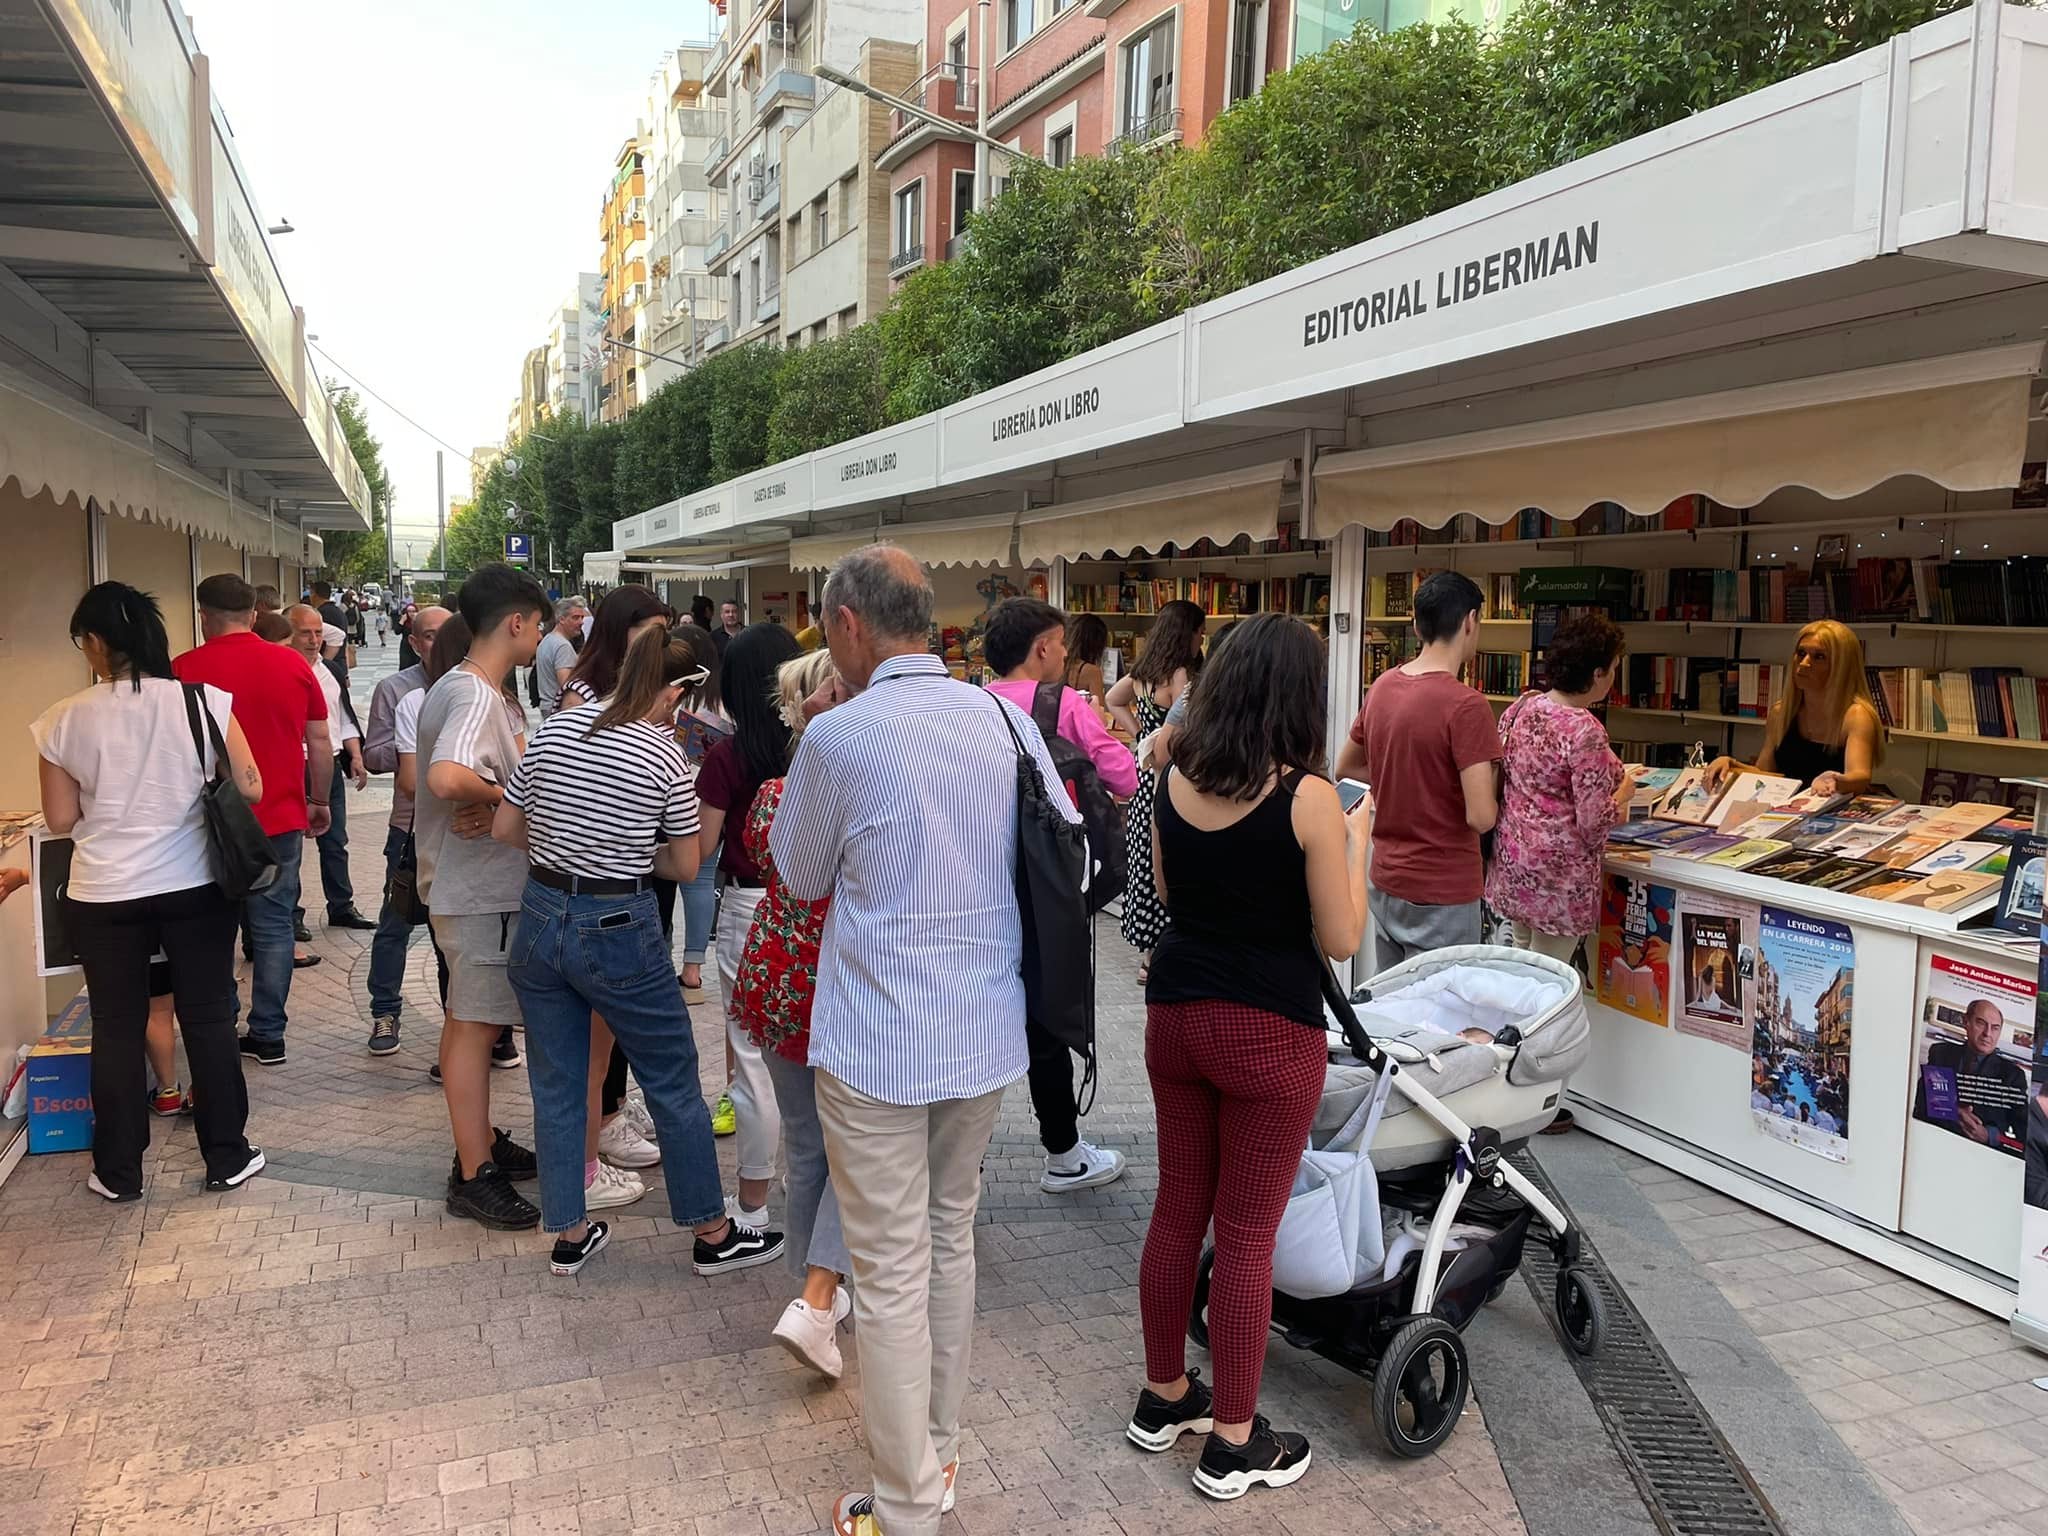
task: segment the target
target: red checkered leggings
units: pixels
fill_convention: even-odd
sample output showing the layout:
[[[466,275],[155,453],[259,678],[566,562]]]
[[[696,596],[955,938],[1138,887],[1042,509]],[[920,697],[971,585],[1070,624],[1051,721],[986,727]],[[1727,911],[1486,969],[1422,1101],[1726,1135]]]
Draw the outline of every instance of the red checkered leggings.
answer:
[[[1185,1369],[1185,1343],[1202,1243],[1213,1219],[1216,1253],[1207,1306],[1216,1422],[1236,1425],[1253,1418],[1267,1345],[1274,1241],[1324,1082],[1327,1059],[1323,1032],[1271,1013],[1231,1002],[1148,1005],[1145,1059],[1155,1102],[1161,1181],[1140,1264],[1140,1298],[1149,1380],[1170,1383]]]

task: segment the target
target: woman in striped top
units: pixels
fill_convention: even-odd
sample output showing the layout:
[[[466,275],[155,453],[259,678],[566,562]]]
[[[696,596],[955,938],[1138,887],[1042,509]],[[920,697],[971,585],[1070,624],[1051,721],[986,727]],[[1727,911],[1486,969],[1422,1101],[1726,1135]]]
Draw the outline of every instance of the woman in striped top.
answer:
[[[682,694],[698,675],[693,649],[652,628],[633,642],[610,700],[564,708],[542,726],[508,786],[492,827],[496,839],[529,850],[532,865],[510,954],[510,978],[525,1017],[545,1229],[558,1234],[551,1265],[558,1274],[573,1274],[607,1241],[607,1226],[586,1221],[585,1141],[593,1013],[602,1015],[631,1058],[667,1155],[666,1178],[674,1221],[695,1230],[694,1265],[704,1275],[769,1262],[782,1252],[782,1236],[729,1220],[707,1111],[702,1098],[695,1046],[652,891],[653,876],[686,881],[696,873],[698,812],[693,774],[674,737],[673,720]]]

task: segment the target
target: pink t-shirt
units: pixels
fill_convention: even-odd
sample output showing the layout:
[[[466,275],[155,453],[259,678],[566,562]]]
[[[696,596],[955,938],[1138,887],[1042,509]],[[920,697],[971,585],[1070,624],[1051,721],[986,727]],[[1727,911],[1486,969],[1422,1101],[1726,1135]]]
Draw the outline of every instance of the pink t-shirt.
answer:
[[[1070,687],[1062,689],[1056,734],[1082,749],[1094,763],[1105,788],[1120,800],[1135,794],[1138,779],[1133,751],[1111,736],[1082,694]],[[1030,715],[1038,684],[1027,679],[1001,680],[987,685],[989,691],[1000,695]]]

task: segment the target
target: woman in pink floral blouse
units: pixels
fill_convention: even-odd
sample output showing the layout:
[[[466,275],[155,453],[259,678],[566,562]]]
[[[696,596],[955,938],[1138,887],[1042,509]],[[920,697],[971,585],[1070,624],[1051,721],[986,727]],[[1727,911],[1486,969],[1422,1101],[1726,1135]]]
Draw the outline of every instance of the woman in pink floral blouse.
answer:
[[[1623,651],[1624,635],[1612,621],[1598,614],[1571,619],[1559,627],[1545,656],[1552,686],[1548,692],[1523,694],[1502,715],[1502,805],[1485,893],[1489,906],[1512,924],[1516,944],[1569,962],[1580,940],[1598,927],[1602,858],[1608,830],[1625,819],[1636,771],[1624,767],[1610,748],[1603,722],[1590,711],[1612,688]]]
[[[809,1029],[821,938],[829,900],[807,903],[789,895],[774,869],[767,840],[786,781],[778,777],[761,784],[740,834],[747,852],[764,874],[765,891],[747,934],[734,983],[734,1011],[749,1037],[761,1051],[781,1118],[787,1172],[787,1257],[804,1288],[776,1323],[772,1335],[789,1353],[830,1379],[839,1378],[843,1369],[836,1328],[850,1313],[850,1298],[841,1281],[850,1268],[817,1113],[812,1070],[808,1064]],[[783,663],[776,677],[780,715],[792,732],[791,751],[806,722],[803,703],[836,678],[829,652],[820,650]]]

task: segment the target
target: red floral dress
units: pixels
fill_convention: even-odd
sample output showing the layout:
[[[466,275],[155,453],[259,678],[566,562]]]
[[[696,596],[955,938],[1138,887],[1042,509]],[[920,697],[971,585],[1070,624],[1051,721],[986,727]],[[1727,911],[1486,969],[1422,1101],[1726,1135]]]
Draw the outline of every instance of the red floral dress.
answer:
[[[769,832],[786,781],[779,777],[765,782],[755,796],[742,836],[745,849],[763,873],[767,893],[758,906],[742,952],[734,987],[735,1010],[751,1041],[799,1063],[807,1061],[810,1015],[816,986],[819,950],[829,899],[806,903],[789,895],[775,871],[769,848]]]

